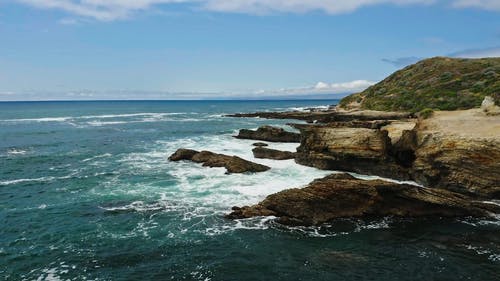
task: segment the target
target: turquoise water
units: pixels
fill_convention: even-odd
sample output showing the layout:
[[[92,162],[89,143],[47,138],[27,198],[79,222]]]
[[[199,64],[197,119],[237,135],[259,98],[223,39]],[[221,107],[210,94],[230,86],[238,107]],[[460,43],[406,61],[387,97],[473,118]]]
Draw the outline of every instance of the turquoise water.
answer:
[[[251,153],[251,141],[231,138],[239,128],[255,128],[264,124],[283,126],[291,120],[244,119],[221,117],[226,113],[291,109],[332,104],[336,101],[237,101],[131,102],[52,102],[0,103],[0,279],[7,280],[500,280],[500,224],[498,220],[456,219],[435,219],[405,220],[388,217],[369,220],[339,220],[318,228],[288,228],[276,224],[269,218],[234,221],[225,220],[223,216],[232,206],[256,203],[267,195],[286,188],[304,185],[328,172],[297,165],[292,161],[254,160]],[[237,155],[272,167],[271,171],[250,175],[225,175],[222,168],[205,168],[193,163],[170,163],[166,158],[179,147],[202,149]],[[295,150],[295,144],[272,144],[276,149]]]

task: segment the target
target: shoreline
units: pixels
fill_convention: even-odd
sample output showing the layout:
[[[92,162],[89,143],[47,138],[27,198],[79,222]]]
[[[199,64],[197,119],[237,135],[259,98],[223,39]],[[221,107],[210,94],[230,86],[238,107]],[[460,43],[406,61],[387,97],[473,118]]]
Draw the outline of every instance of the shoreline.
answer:
[[[306,124],[287,124],[300,131],[300,143],[295,154],[295,163],[331,171],[341,177],[344,173],[366,175],[366,179],[346,178],[347,182],[373,184],[378,182],[370,178],[377,178],[387,183],[392,183],[391,192],[408,182],[414,182],[415,189],[410,188],[404,192],[391,195],[416,201],[414,208],[404,209],[404,203],[395,201],[391,210],[379,213],[382,205],[370,206],[364,212],[344,214],[342,210],[336,210],[337,214],[326,220],[310,220],[306,218],[325,214],[327,208],[315,210],[304,217],[301,213],[320,203],[325,198],[313,199],[317,202],[310,206],[302,206],[298,213],[293,211],[294,207],[286,204],[295,191],[305,189],[289,189],[270,195],[262,202],[252,206],[234,207],[232,212],[226,216],[233,219],[272,215],[278,218],[277,221],[289,225],[317,225],[338,217],[350,218],[367,216],[371,213],[382,215],[395,215],[404,217],[425,216],[472,216],[481,217],[500,213],[500,207],[480,203],[489,200],[497,200],[500,196],[500,187],[495,185],[500,180],[494,172],[499,164],[494,161],[496,155],[500,155],[500,143],[494,137],[485,139],[477,132],[489,132],[489,130],[478,130],[477,123],[484,119],[491,122],[499,118],[484,115],[479,109],[461,111],[441,112],[428,119],[419,118],[410,113],[367,111],[340,111],[331,106],[324,106],[298,111],[241,113],[231,114],[224,117],[242,118],[288,119],[305,121]],[[466,128],[467,120],[462,117],[464,111],[466,116],[471,116],[470,112],[475,112],[474,131],[465,139],[437,126],[436,123],[445,126],[440,118],[444,113],[446,122],[458,117],[457,123]],[[264,126],[255,131],[242,129],[236,137],[258,141],[289,142],[291,137],[281,140],[276,138],[278,134],[270,127]],[[469,151],[471,155],[486,155],[486,160],[482,157],[469,157],[470,161],[478,160],[468,168],[461,165],[462,152]],[[274,157],[281,152],[273,149],[259,149],[259,158],[270,158]],[[314,187],[316,182],[327,181],[327,189],[338,185],[333,181],[328,182],[328,177],[314,180],[306,188]],[[435,158],[435,146],[442,146],[444,161]],[[295,205],[299,205],[311,199],[309,195],[305,197],[299,196],[294,199]],[[339,198],[339,189],[332,194],[329,205]],[[453,199],[449,201],[436,200],[435,195],[442,199],[459,198],[461,203]],[[433,206],[433,212],[427,213],[421,210]],[[367,189],[354,191],[350,196],[355,196]],[[428,196],[422,194],[421,188],[428,190]],[[474,179],[469,178],[475,171],[479,171]],[[345,203],[351,203],[352,198],[344,199]],[[325,187],[321,187],[318,192],[325,192]],[[433,130],[429,130],[429,124],[434,124]],[[454,149],[444,150],[452,144]],[[281,195],[288,199],[282,202]],[[456,176],[462,173],[467,175],[462,177]],[[434,141],[429,146],[429,139]]]

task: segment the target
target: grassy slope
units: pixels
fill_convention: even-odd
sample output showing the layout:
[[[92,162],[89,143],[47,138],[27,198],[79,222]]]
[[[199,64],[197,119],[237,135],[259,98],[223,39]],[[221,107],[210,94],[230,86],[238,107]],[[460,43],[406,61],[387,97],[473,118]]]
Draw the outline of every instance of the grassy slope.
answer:
[[[341,100],[340,107],[348,108],[357,102],[362,109],[390,111],[406,111],[417,112],[425,108],[445,110],[467,109],[479,106],[486,95],[493,96],[497,104],[500,100],[500,58],[464,59],[437,57],[420,61],[394,73],[382,81],[362,92],[348,96]]]

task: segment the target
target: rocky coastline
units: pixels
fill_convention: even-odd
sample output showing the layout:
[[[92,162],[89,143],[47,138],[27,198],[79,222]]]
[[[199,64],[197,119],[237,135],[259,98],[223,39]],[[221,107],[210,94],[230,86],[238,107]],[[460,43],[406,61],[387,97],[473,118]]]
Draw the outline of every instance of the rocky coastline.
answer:
[[[288,132],[281,128],[266,126],[253,130],[242,129],[235,138],[258,140],[253,149],[254,157],[278,160],[293,159],[299,164],[332,171],[332,175],[314,181],[304,188],[293,188],[273,194],[254,206],[237,206],[226,218],[237,219],[259,216],[276,216],[279,223],[290,225],[316,225],[338,218],[346,217],[401,216],[405,217],[434,216],[450,217],[463,216],[483,217],[500,213],[500,205],[496,200],[500,199],[500,116],[487,114],[481,109],[436,112],[429,118],[418,117],[410,113],[355,110],[351,112],[331,108],[323,111],[244,113],[229,116],[241,118],[255,117],[273,119],[291,119],[306,121],[306,123],[289,123],[301,133]],[[268,148],[266,142],[300,142],[296,152],[287,152]],[[380,180],[365,180],[354,177],[346,173],[353,173],[377,176],[398,180],[415,181],[418,185],[401,184]],[[187,157],[178,157],[186,151],[178,151],[169,159],[176,161],[186,159],[214,166],[211,161],[200,161],[198,152],[189,152]],[[242,172],[259,172],[267,169],[260,167],[256,169],[247,169]],[[226,160],[232,157],[215,155]],[[216,166],[225,166],[216,161]],[[213,155],[208,152],[200,153]]]

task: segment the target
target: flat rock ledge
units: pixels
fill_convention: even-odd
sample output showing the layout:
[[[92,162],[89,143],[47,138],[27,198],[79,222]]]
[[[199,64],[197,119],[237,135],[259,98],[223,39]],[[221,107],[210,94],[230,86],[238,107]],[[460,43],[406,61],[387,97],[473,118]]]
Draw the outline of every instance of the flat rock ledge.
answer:
[[[301,140],[301,136],[299,133],[289,132],[281,128],[270,126],[262,126],[257,129],[258,130],[241,129],[238,135],[234,138],[242,139],[246,139],[266,141],[273,142],[280,142],[299,143]]]
[[[295,158],[295,154],[294,152],[277,150],[263,147],[255,147],[252,151],[255,158],[264,158],[276,160],[284,160],[293,159]]]
[[[199,151],[188,149],[179,149],[167,159],[171,161],[175,161],[188,160],[198,163],[203,163],[203,167],[225,167],[227,171],[226,174],[239,173],[249,173],[262,172],[266,171],[270,169],[270,167],[252,162],[241,158],[240,157],[214,153],[209,151]]]
[[[317,122],[322,123],[339,122],[346,122],[356,120],[360,121],[379,120],[396,120],[413,117],[413,114],[406,112],[396,112],[374,111],[369,110],[349,111],[341,111],[333,109],[328,110],[314,111],[297,111],[275,112],[266,112],[240,113],[225,115],[228,117],[254,117],[270,119],[288,119],[303,120],[307,122]]]
[[[239,219],[260,216],[276,216],[278,223],[295,226],[301,225],[306,226],[322,224],[337,218],[354,217],[375,217],[391,215],[405,217],[439,216],[444,217],[461,217],[466,216],[487,217],[500,212],[500,206],[475,200],[469,196],[442,189],[421,187],[412,185],[400,184],[379,180],[363,180],[355,178],[347,173],[329,175],[324,178],[315,180],[305,187],[300,189],[296,188],[285,190],[269,196],[257,205],[241,207],[233,207],[233,212],[225,216],[230,219]]]

